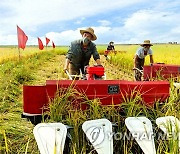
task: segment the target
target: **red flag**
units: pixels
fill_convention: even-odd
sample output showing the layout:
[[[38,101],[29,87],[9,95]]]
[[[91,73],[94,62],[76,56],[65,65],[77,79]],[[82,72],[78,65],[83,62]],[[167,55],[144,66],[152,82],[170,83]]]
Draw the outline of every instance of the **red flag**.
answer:
[[[28,39],[28,38],[22,29],[17,26],[17,30],[18,44],[18,48],[22,48],[24,50],[25,46],[26,48],[26,43]]]
[[[44,46],[40,38],[38,36],[38,41],[39,49],[42,50],[43,50]]]
[[[46,47],[50,41],[51,40],[46,37]]]
[[[55,47],[55,45],[53,41],[52,40],[52,45],[54,49]]]

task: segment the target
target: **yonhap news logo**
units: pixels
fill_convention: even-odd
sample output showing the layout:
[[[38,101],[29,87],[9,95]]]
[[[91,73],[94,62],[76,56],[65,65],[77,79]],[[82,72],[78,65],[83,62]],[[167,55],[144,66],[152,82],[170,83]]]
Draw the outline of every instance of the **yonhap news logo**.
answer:
[[[113,141],[128,140],[136,140],[147,141],[154,140],[155,137],[158,140],[179,140],[180,138],[180,132],[172,133],[164,134],[166,133],[158,132],[157,133],[151,132],[140,132],[142,131],[136,132],[114,132],[106,131],[104,127],[103,126],[99,126],[99,127],[94,126],[89,128],[88,128],[86,132],[87,137],[92,144],[93,146],[97,146],[103,144],[104,140],[109,141],[115,140]]]
[[[92,127],[91,127],[88,129],[87,130],[85,133],[87,137],[92,144],[93,146],[97,146],[101,144],[101,142],[102,144],[105,138],[106,133],[103,126],[99,126],[99,127],[94,126]]]

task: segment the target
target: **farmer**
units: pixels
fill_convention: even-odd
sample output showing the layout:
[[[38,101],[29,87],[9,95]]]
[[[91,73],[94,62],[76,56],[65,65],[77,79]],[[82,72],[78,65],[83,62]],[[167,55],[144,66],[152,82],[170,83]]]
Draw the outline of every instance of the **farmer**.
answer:
[[[111,41],[108,46],[107,49],[108,50],[113,50],[114,51],[115,50],[114,45],[114,43],[115,42]]]
[[[144,43],[140,45],[143,46],[137,50],[134,58],[134,66],[133,70],[135,71],[135,80],[137,81],[141,81],[142,73],[144,65],[145,58],[148,54],[150,57],[150,64],[153,65],[153,52],[150,47],[153,46],[150,42],[150,40],[144,40]]]
[[[85,74],[85,69],[84,71],[85,66],[89,65],[89,62],[92,55],[95,61],[96,61],[97,65],[101,65],[100,58],[100,57],[97,51],[96,46],[92,41],[96,40],[97,38],[95,34],[93,29],[91,28],[86,28],[88,29],[80,30],[81,36],[82,34],[82,39],[76,40],[72,42],[71,41],[71,45],[66,56],[66,59],[64,69],[65,71],[69,69],[70,76],[71,75],[79,75],[81,70],[82,74]],[[77,77],[76,79],[78,79]]]
[[[114,42],[112,40],[111,43],[110,41],[106,51],[104,53],[105,58],[106,56],[106,60],[108,60],[107,54],[108,55],[110,51],[111,53],[111,51],[115,53]]]

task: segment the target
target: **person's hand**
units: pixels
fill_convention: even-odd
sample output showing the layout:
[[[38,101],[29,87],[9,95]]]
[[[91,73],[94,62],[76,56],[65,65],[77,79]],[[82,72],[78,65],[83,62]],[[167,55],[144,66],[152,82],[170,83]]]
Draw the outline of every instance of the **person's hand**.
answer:
[[[65,68],[63,69],[66,74],[66,70],[67,72],[68,70],[69,69]]]

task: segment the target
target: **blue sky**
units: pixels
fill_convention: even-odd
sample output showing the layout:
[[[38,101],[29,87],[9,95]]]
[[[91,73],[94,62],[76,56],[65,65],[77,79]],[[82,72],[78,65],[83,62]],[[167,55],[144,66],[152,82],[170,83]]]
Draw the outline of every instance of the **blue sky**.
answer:
[[[40,37],[45,44],[45,36],[53,40],[56,45],[69,45],[71,41],[81,38],[79,30],[84,28],[91,27],[94,29],[98,39],[94,43],[99,44],[107,43],[112,40],[116,43],[142,43],[146,39],[150,39],[152,43],[159,43],[176,42],[180,43],[180,1],[178,0],[126,0],[0,0],[0,45],[17,45],[17,32],[16,25],[23,29],[29,39],[28,40],[27,45],[37,45],[37,37]]]

